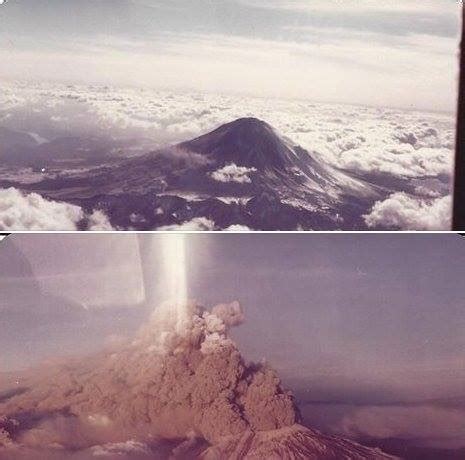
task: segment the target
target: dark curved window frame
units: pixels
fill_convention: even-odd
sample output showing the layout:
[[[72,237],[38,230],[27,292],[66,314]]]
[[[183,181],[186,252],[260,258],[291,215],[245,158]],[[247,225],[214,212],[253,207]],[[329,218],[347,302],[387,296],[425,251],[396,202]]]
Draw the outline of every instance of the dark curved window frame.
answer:
[[[455,172],[454,187],[453,231],[465,231],[465,9],[462,7],[462,35],[460,47],[460,68],[459,87],[456,144]]]

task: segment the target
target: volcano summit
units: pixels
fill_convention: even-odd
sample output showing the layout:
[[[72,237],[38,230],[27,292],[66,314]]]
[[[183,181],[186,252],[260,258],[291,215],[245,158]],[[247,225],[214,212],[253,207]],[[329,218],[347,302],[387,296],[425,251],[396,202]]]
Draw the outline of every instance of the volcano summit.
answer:
[[[242,118],[222,126],[210,133],[188,142],[180,144],[180,148],[210,157],[217,165],[234,163],[243,166],[256,168],[261,171],[277,169],[278,170],[285,170],[286,166],[292,166],[292,151],[278,136],[270,125],[256,118]]]

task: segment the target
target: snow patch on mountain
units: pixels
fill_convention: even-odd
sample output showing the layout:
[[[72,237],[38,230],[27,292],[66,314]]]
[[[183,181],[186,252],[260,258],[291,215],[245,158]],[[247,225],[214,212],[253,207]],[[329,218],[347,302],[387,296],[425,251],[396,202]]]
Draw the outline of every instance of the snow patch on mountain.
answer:
[[[137,454],[143,454],[148,456],[152,454],[151,450],[146,444],[132,440],[129,440],[125,442],[113,443],[109,443],[99,446],[95,446],[91,448],[92,455],[95,457],[111,457],[111,458]]]

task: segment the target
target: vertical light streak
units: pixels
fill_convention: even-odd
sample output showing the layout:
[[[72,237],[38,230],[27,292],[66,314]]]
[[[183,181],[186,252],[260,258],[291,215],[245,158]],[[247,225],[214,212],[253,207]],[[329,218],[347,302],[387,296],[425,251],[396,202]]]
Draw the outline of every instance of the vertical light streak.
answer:
[[[186,262],[186,235],[179,233],[174,233],[170,234],[165,234],[161,235],[161,249],[166,290],[167,296],[166,300],[176,305],[184,305],[187,301],[187,285]]]
[[[187,303],[188,299],[187,290],[186,244],[186,235],[179,233],[160,234],[160,240],[162,260],[163,282],[163,288],[166,294],[163,304],[160,308],[164,322],[167,326],[180,332],[183,324],[187,317]]]

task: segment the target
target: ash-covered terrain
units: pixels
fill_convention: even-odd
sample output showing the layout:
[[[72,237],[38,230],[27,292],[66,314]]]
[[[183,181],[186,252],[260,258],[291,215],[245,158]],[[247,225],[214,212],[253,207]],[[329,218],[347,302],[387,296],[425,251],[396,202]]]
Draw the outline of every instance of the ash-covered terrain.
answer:
[[[453,116],[396,110],[225,97],[86,86],[23,86],[17,84],[6,86],[2,94],[3,108],[0,112],[0,229],[178,230],[336,230],[397,229],[420,230],[447,229],[450,225],[451,205],[450,192],[454,138]]]
[[[62,364],[44,366],[20,376],[16,373],[11,382],[3,375],[0,402],[0,459],[30,459],[34,458],[67,459],[116,458],[124,459],[165,458],[240,459],[245,458],[268,459],[383,459],[394,458],[375,448],[368,448],[342,438],[326,435],[299,424],[300,416],[292,394],[283,388],[278,376],[267,363],[246,363],[228,332],[230,327],[240,324],[245,319],[240,305],[235,302],[216,306],[210,311],[191,303],[187,306],[181,319],[174,314],[169,303],[159,307],[133,339],[95,355],[71,359]]]

